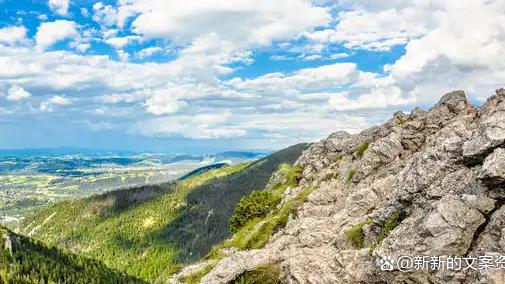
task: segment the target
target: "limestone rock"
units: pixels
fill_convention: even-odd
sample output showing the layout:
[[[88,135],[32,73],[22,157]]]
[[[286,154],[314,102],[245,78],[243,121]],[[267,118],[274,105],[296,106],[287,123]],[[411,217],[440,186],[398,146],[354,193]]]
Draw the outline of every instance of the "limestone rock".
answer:
[[[505,89],[501,89],[480,108],[471,107],[462,91],[451,92],[443,96],[437,104],[427,111],[416,108],[410,114],[398,113],[388,122],[353,135],[343,132],[336,132],[307,149],[296,163],[303,168],[300,183],[286,192],[285,200],[309,186],[318,185],[298,210],[296,218],[290,218],[285,227],[274,234],[263,249],[234,252],[223,259],[202,279],[202,283],[228,283],[245,271],[262,264],[275,263],[281,267],[281,283],[505,283],[505,269],[489,272],[420,270],[407,273],[399,271],[397,266],[391,271],[381,271],[380,260],[388,256],[395,260],[402,256],[454,256],[467,257],[488,254],[505,255],[505,151]],[[361,224],[364,248],[355,248],[345,232]],[[360,155],[356,155],[356,148],[367,142],[368,148]]]
[[[496,148],[490,155],[485,158],[481,171],[479,178],[484,183],[490,185],[500,185],[505,183],[505,148]]]

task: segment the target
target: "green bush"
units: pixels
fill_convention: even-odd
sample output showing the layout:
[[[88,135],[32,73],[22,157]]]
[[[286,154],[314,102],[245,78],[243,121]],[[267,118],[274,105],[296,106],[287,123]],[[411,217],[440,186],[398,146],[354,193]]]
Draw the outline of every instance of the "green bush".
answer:
[[[286,181],[285,185],[291,187],[297,186],[300,179],[301,173],[302,175],[303,170],[300,166],[296,165],[297,166],[290,167],[287,172],[286,175]]]
[[[398,125],[402,125],[407,122],[407,119],[400,116],[396,117],[396,124]]]
[[[359,249],[363,248],[364,246],[364,236],[363,229],[364,225],[369,224],[371,224],[371,220],[368,220],[368,221],[356,224],[345,232],[346,238],[347,236],[348,241],[354,248]]]
[[[352,169],[348,171],[346,178],[345,183],[348,184],[352,181],[352,179],[355,175],[356,174],[356,170],[354,169]]]
[[[253,270],[244,272],[240,275],[233,281],[230,283],[237,284],[275,284],[280,283],[280,269],[278,265],[271,264],[269,265],[263,265],[258,267]]]
[[[251,195],[242,197],[235,209],[234,213],[229,220],[229,224],[231,232],[235,233],[246,224],[249,220],[267,215],[270,211],[274,209],[276,205],[280,202],[281,198],[280,196],[269,191],[253,191]]]
[[[401,221],[402,217],[402,215],[400,211],[396,211],[394,212],[393,212],[390,218],[382,223],[382,226],[381,231],[378,238],[378,244],[381,244],[383,240],[387,237],[394,228],[396,228]]]
[[[341,161],[343,157],[343,155],[339,153],[338,155],[337,153],[335,157],[336,161]]]
[[[293,198],[284,204],[279,208],[277,208],[263,217],[250,220],[246,225],[238,230],[233,236],[233,237],[220,244],[213,247],[211,251],[205,258],[216,260],[220,259],[224,256],[221,250],[233,248],[238,250],[263,248],[273,234],[285,226],[289,219],[289,215],[296,216],[298,208],[303,204],[309,194],[318,187],[316,186],[303,189]]]
[[[368,142],[363,142],[365,143],[360,144],[356,149],[355,153],[356,157],[362,157],[364,153],[368,148],[369,144]]]

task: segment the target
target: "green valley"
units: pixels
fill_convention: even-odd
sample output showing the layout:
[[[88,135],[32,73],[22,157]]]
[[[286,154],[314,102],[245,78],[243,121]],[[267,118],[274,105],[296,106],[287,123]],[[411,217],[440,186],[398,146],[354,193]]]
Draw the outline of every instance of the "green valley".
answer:
[[[213,246],[224,241],[231,236],[228,222],[241,198],[250,195],[253,191],[265,188],[274,172],[283,164],[293,164],[309,144],[299,144],[275,153],[269,156],[253,162],[248,162],[211,170],[171,183],[118,190],[82,199],[69,200],[55,204],[25,219],[17,231],[44,243],[103,262],[109,268],[118,270],[150,282],[163,282],[184,265],[200,259],[209,253]]]

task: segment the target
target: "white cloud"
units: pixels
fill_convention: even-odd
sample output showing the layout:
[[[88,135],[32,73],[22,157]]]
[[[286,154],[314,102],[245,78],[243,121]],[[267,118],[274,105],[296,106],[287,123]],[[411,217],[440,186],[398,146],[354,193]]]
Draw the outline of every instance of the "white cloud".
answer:
[[[339,13],[337,27],[317,31],[305,34],[307,38],[315,42],[326,43],[332,43],[341,42],[349,49],[357,48],[375,50],[389,50],[391,46],[407,43],[410,39],[415,38],[423,34],[429,27],[429,20],[432,16],[429,12],[421,8],[408,7],[403,9],[390,9],[372,12],[361,10],[346,11]]]
[[[33,51],[22,27],[15,32],[0,29],[0,66],[10,66],[0,69],[0,89],[6,90],[8,86],[22,86],[42,96],[66,93],[66,98],[75,104],[66,111],[84,109],[83,113],[106,119],[121,111],[125,124],[140,121],[131,131],[149,136],[182,136],[191,138],[272,137],[286,141],[293,138],[302,140],[321,137],[336,129],[354,131],[382,120],[399,108],[409,108],[414,104],[431,105],[446,89],[466,89],[472,97],[484,98],[505,81],[505,58],[501,54],[505,47],[505,2],[488,0],[438,1],[347,1],[344,11],[332,20],[326,8],[314,7],[311,2],[303,0],[259,1],[216,1],[210,2],[192,0],[187,3],[156,0],[125,0],[115,7],[96,2],[92,18],[100,24],[100,29],[94,30],[65,21],[66,29],[53,28],[56,22],[41,24],[35,37],[38,52]],[[234,68],[247,68],[253,61],[256,48],[269,52],[271,47],[277,55],[270,58],[281,60],[314,60],[309,64],[322,66],[282,72],[274,72],[246,78],[222,79],[233,75]],[[386,52],[399,43],[405,45],[406,53],[400,59],[376,73],[359,70],[360,64],[351,63],[361,54],[353,50],[365,49],[369,52]],[[108,56],[86,55],[96,41],[107,42],[114,47],[121,62],[113,60]],[[163,50],[176,58],[162,63],[154,62],[136,63],[128,57],[145,58]],[[152,37],[157,44],[129,54],[124,50],[133,40],[149,44]],[[47,51],[54,43],[69,38],[71,50]],[[87,126],[97,130],[117,127],[112,121],[93,122]],[[43,100],[39,107],[47,111],[55,109],[58,104]],[[343,63],[325,64],[325,60],[343,59]]]
[[[403,98],[400,88],[392,86],[394,87],[372,89],[367,93],[359,95],[356,99],[350,99],[347,92],[329,94],[329,104],[337,110],[340,111],[359,110],[376,109],[384,109],[390,107],[397,107],[414,104],[416,101],[416,97]]]
[[[62,16],[68,16],[69,0],[49,0],[48,3],[50,9],[54,12]]]
[[[128,61],[129,57],[130,57],[129,53],[123,50],[118,50],[116,51],[118,56],[120,60],[121,61],[125,62]]]
[[[10,101],[14,102],[23,100],[28,98],[32,95],[22,87],[18,86],[13,86],[8,89],[8,90],[6,98],[9,102]]]
[[[131,9],[129,5],[133,2],[131,1],[120,1],[120,4],[128,4],[117,8],[111,5],[106,5],[101,2],[98,2],[93,5],[93,9],[94,15],[93,13],[92,19],[100,24],[105,27],[110,27],[115,25],[122,29],[124,25],[126,20],[130,17],[134,15],[135,11]]]
[[[278,94],[300,92],[309,92],[313,90],[338,87],[345,84],[350,83],[356,80],[358,76],[358,71],[355,63],[334,63],[336,64],[324,65],[312,68],[301,69],[290,75],[279,73],[269,73],[256,78],[243,80],[239,78],[236,78],[228,82],[228,83],[241,90],[247,90],[262,93],[267,92],[273,94]]]
[[[160,0],[139,0],[126,2],[117,11],[132,10],[140,14],[131,24],[137,33],[152,37],[163,37],[174,38],[184,41],[191,41],[199,37],[214,33],[218,34],[222,39],[237,43],[245,43],[259,45],[266,45],[275,39],[290,38],[304,31],[326,23],[331,18],[326,9],[314,6],[309,1],[301,0],[281,0],[272,2],[267,0],[255,1],[251,0],[237,1],[213,1],[213,2],[194,0],[179,3]],[[240,23],[238,26],[229,23]]]
[[[88,9],[87,9],[83,7],[81,9],[80,7],[80,12],[82,16],[86,18],[90,16]]]
[[[24,42],[26,39],[26,35],[27,31],[25,27],[21,26],[7,26],[9,27],[0,28],[0,44],[6,44],[11,45],[17,43]]]
[[[246,131],[239,127],[222,125],[230,119],[231,115],[230,113],[223,113],[221,114],[202,114],[191,116],[182,115],[165,117],[152,119],[136,123],[130,130],[131,132],[140,133],[147,136],[160,137],[168,137],[179,136],[187,138],[196,139],[225,138],[234,138],[245,135]]]
[[[72,104],[71,100],[63,96],[56,95],[54,96],[53,96],[47,100],[46,100],[41,103],[39,108],[41,111],[52,112],[54,106],[67,106]]]
[[[338,59],[345,58],[349,56],[349,54],[345,53],[334,53],[329,55],[328,59],[335,60],[333,59]]]
[[[49,102],[55,105],[61,105],[59,106],[69,105],[71,104],[71,100],[63,96],[59,96],[58,95],[51,97],[49,100]]]
[[[41,14],[37,16],[37,20],[38,19],[41,21],[46,21],[48,20],[48,16],[44,14]]]
[[[53,22],[47,22],[43,23],[38,27],[37,32],[35,37],[37,45],[37,49],[42,51],[53,45],[53,44],[57,42],[77,35],[76,25],[74,21],[61,20],[57,20]]]
[[[110,45],[117,49],[121,49],[123,48],[130,43],[135,41],[139,41],[141,38],[138,36],[126,36],[124,37],[114,37],[105,39],[105,42]]]
[[[163,48],[157,46],[155,47],[151,47],[145,48],[136,53],[139,58],[144,58],[149,57],[155,54],[163,51]]]
[[[155,95],[155,96],[151,98],[146,101],[146,111],[153,114],[157,115],[168,114],[177,112],[181,108],[187,106],[186,102],[181,101],[168,97],[163,97],[159,95]]]
[[[75,49],[82,53],[83,53],[90,49],[91,48],[91,44],[87,43],[79,43],[75,45]]]
[[[505,57],[501,55],[505,47],[505,2],[499,1],[470,0],[462,2],[457,0],[443,1],[432,1],[429,5],[424,2],[406,1],[410,7],[404,9],[415,9],[423,15],[429,13],[420,21],[418,17],[412,23],[418,25],[417,31],[422,31],[421,35],[409,40],[405,47],[406,53],[400,59],[390,66],[386,66],[386,71],[390,73],[393,79],[392,83],[401,88],[403,96],[416,96],[418,103],[433,103],[441,93],[455,89],[464,89],[472,96],[482,99],[491,94],[490,90],[500,87],[505,80]],[[401,26],[402,18],[397,25]],[[380,11],[372,13],[383,13]]]

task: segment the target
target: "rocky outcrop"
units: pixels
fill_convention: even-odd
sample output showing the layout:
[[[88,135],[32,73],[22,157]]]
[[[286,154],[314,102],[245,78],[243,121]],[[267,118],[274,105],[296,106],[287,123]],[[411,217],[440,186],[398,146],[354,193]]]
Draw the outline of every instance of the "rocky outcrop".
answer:
[[[416,109],[409,114],[398,113],[385,124],[365,130],[356,135],[338,131],[307,149],[296,163],[303,168],[302,177],[297,187],[287,191],[284,198],[289,199],[304,188],[318,185],[284,228],[271,237],[267,245],[261,249],[233,253],[222,260],[202,279],[202,283],[228,283],[245,271],[269,263],[275,263],[281,267],[281,282],[286,283],[505,283],[505,269],[499,269],[500,257],[505,255],[505,187],[505,120],[505,89],[500,89],[480,108],[470,106],[462,90],[445,94],[437,104],[427,111]],[[410,268],[401,266],[409,257],[412,261]],[[460,262],[460,269],[453,268]],[[436,264],[445,266],[437,269]],[[473,266],[467,264],[473,260]]]

